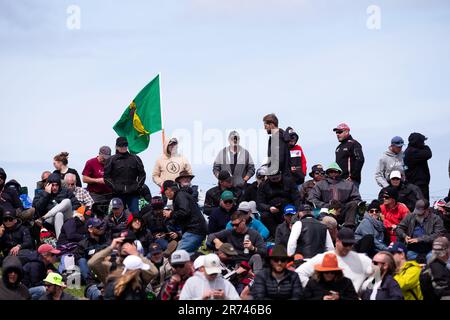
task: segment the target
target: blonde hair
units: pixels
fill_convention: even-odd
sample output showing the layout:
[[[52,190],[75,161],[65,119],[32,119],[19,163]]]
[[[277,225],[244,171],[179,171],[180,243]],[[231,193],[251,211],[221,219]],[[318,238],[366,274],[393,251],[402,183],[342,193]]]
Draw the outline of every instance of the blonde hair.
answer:
[[[141,273],[141,269],[133,270],[128,270],[122,276],[123,269],[118,269],[108,277],[107,282],[114,279],[117,281],[114,287],[114,293],[115,297],[119,297],[123,293],[125,289],[130,285],[133,290],[142,289],[143,285],[140,275]]]

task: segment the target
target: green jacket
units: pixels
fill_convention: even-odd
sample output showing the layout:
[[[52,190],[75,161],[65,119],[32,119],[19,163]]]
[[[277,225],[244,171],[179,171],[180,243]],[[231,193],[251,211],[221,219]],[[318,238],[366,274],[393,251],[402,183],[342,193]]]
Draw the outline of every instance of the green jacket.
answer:
[[[398,283],[402,291],[405,300],[423,300],[423,297],[420,286],[419,277],[422,269],[420,265],[415,261],[407,261],[399,271],[394,277],[394,278]]]

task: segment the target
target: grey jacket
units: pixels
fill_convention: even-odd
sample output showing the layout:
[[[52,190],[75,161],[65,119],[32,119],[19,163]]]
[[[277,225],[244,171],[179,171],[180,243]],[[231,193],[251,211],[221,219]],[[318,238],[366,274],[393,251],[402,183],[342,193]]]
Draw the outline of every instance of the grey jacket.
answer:
[[[361,197],[359,192],[354,183],[344,180],[338,179],[334,180],[329,178],[326,178],[316,184],[314,188],[310,192],[308,197],[308,201],[312,203],[316,208],[328,208],[329,204],[331,200],[337,200],[344,204],[353,201],[361,201]]]
[[[424,235],[418,239],[420,243],[421,242],[427,243],[431,245],[432,243],[437,237],[442,235],[446,232],[443,223],[442,219],[437,215],[430,212],[424,220],[424,225],[425,235]],[[414,231],[417,214],[411,213],[406,216],[397,226],[396,231],[397,237],[404,240],[407,235],[411,237]]]
[[[246,176],[252,177],[255,173],[255,168],[252,157],[248,151],[242,147],[238,145],[237,154],[237,163],[235,167],[234,173],[232,173],[231,164],[234,163],[234,154],[230,150],[230,146],[222,149],[218,154],[215,160],[213,168],[213,172],[216,177],[218,177],[220,171],[223,170],[228,171],[232,176],[233,186],[242,186],[244,182],[243,178]]]
[[[391,171],[397,170],[404,174],[404,167],[403,156],[404,158],[403,152],[396,154],[389,149],[388,149],[379,161],[376,169],[375,176],[376,181],[379,186],[383,188],[389,186],[389,182],[388,182]]]
[[[366,213],[363,220],[360,223],[356,229],[355,234],[355,239],[358,241],[367,235],[372,235],[374,238],[374,244],[377,251],[387,250],[388,248],[384,242],[385,228],[383,222],[374,218],[367,213]]]

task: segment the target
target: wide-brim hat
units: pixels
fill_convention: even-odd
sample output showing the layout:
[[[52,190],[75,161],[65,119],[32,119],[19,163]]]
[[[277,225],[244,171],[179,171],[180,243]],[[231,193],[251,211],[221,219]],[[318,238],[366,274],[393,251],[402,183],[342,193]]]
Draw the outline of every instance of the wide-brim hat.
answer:
[[[319,272],[336,271],[342,271],[343,269],[339,267],[336,254],[332,253],[329,253],[325,254],[321,263],[314,266],[315,271]]]
[[[178,183],[181,178],[183,178],[187,177],[191,179],[192,179],[196,176],[191,174],[190,174],[186,171],[182,171],[179,175],[174,181]]]

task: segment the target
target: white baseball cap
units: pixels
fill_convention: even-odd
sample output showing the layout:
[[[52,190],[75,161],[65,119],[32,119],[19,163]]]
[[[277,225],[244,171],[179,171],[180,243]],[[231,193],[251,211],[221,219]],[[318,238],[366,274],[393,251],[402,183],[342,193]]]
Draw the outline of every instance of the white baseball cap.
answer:
[[[389,177],[390,179],[397,178],[401,179],[401,172],[397,170],[395,170],[391,172]]]
[[[132,255],[128,255],[123,261],[124,267],[122,274],[124,274],[129,270],[139,270],[137,269],[144,270],[149,270],[151,265],[145,264],[139,256]]]
[[[170,260],[171,265],[177,264],[181,264],[190,261],[190,256],[188,252],[184,250],[176,250],[176,251],[172,253],[171,258],[171,262]]]
[[[222,270],[219,257],[215,254],[213,253],[205,256],[204,261],[205,272],[209,275],[214,274],[220,274]]]
[[[194,265],[194,269],[196,270],[200,268],[200,267],[204,267],[205,257],[205,255],[200,255],[200,256],[196,258],[193,264]]]

